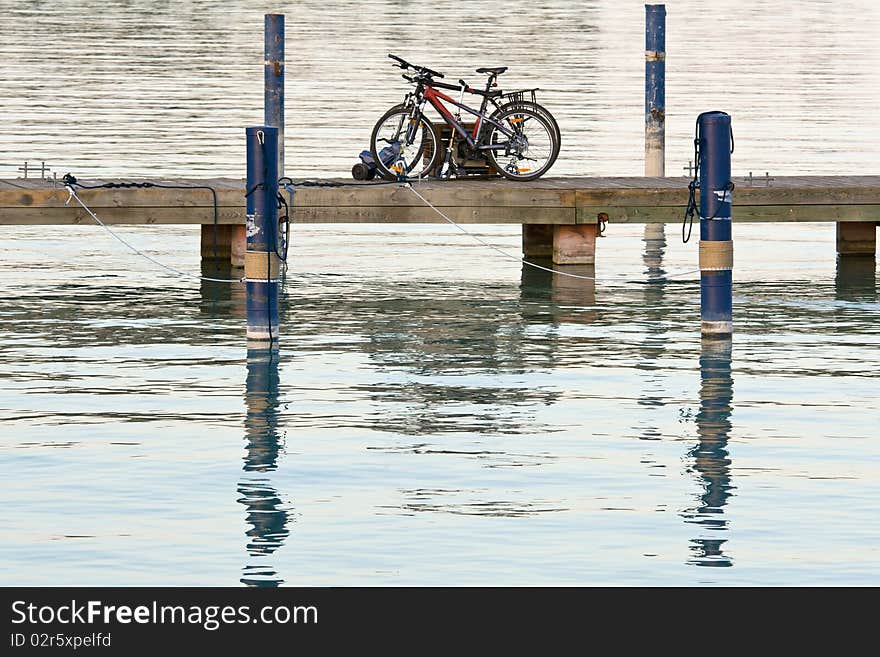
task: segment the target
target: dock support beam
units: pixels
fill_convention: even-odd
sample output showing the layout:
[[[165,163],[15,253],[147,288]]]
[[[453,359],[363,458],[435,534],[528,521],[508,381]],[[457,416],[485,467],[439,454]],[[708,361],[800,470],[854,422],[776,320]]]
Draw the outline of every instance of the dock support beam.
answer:
[[[699,264],[701,275],[701,330],[704,335],[730,335],[733,329],[732,314],[732,283],[733,245],[731,231],[732,186],[731,177],[731,118],[726,112],[713,111],[700,114],[697,119],[697,141],[700,188],[699,199],[700,229]]]
[[[576,225],[555,225],[553,233],[553,264],[568,265],[595,264],[595,249],[598,226],[594,224],[578,224]]]
[[[201,257],[203,261],[210,261],[217,265],[230,265],[234,267],[243,267],[246,248],[245,224],[220,224],[215,227],[213,224],[201,224]]]
[[[527,258],[531,257],[536,258],[550,258],[553,254],[553,232],[554,226],[551,224],[522,224],[522,249],[523,255]]]
[[[665,5],[645,5],[646,12],[645,81],[645,176],[665,176],[665,20],[666,12]]]
[[[837,222],[836,238],[837,252],[838,256],[876,256],[876,224],[868,222]]]
[[[247,167],[246,224],[247,247],[244,265],[245,269],[248,349],[260,349],[277,348],[279,333],[278,291],[279,287],[280,259],[277,254],[278,238],[277,196],[278,192],[277,157],[278,129],[272,126],[259,126],[246,128]]]
[[[246,231],[246,226],[242,224],[231,225],[230,264],[234,267],[244,268],[245,262],[247,244]]]
[[[543,258],[552,257],[552,263],[560,265],[582,265],[595,263],[595,249],[598,226],[594,224],[559,225],[547,224],[522,224],[522,251],[525,258]]]
[[[232,234],[234,226],[227,224],[201,224],[201,256],[202,260],[213,261],[215,265],[225,264],[229,262],[231,255],[231,246],[233,238]]]
[[[283,14],[265,14],[264,40],[264,123],[269,126],[274,126],[278,129],[277,170],[278,177],[284,176],[284,72],[285,18]]]

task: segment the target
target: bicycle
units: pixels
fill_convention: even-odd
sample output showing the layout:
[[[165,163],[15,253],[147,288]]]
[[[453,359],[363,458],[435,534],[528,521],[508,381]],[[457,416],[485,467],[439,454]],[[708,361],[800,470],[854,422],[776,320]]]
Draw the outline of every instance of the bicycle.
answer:
[[[371,134],[370,149],[378,174],[386,180],[403,180],[431,175],[438,169],[440,178],[456,175],[460,159],[484,158],[500,175],[511,180],[527,181],[539,178],[553,165],[559,153],[561,138],[558,125],[550,112],[536,102],[535,89],[506,92],[496,89],[497,77],[506,71],[507,67],[479,68],[476,72],[489,74],[485,90],[473,88],[460,78],[458,86],[440,82],[434,78],[445,78],[444,74],[426,67],[414,65],[390,53],[398,68],[415,71],[413,75],[403,74],[403,78],[416,87],[405,96],[403,102],[389,109],[375,125]],[[440,136],[434,124],[424,114],[426,104],[430,104],[452,130],[450,142],[443,155]],[[482,101],[478,110],[464,104],[464,93],[482,96]],[[461,109],[475,116],[473,129],[466,128],[461,119]],[[439,89],[460,91],[458,102]],[[455,115],[443,103],[452,103],[458,109]],[[495,110],[488,113],[490,103]]]

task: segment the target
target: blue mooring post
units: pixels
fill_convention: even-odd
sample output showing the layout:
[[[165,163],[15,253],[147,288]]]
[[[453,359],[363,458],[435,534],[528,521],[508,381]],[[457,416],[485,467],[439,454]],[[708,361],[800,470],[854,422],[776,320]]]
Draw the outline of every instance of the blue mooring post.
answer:
[[[284,176],[284,70],[285,18],[283,14],[266,14],[264,32],[264,124],[278,128],[278,162],[277,167],[278,177]]]
[[[278,292],[279,286],[280,258],[277,253],[278,235],[277,197],[278,193],[278,129],[272,126],[259,126],[246,128],[247,169],[246,238],[245,269],[248,349],[277,348],[279,336]]]
[[[727,335],[732,334],[732,282],[733,248],[731,229],[732,192],[731,169],[731,152],[732,142],[731,119],[727,113],[718,111],[701,113],[697,119],[697,146],[698,150],[700,233],[699,262],[701,274],[701,330],[702,334]]]
[[[646,5],[645,58],[645,176],[665,176],[665,44],[666,14],[665,5]]]

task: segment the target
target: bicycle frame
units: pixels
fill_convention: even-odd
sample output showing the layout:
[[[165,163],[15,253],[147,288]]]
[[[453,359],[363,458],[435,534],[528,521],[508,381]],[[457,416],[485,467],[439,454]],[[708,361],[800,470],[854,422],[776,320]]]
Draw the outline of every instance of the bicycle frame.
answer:
[[[416,98],[420,96],[431,104],[447,124],[457,132],[467,143],[470,148],[481,151],[486,150],[505,150],[510,146],[506,144],[479,144],[480,136],[487,122],[493,125],[509,138],[515,136],[515,132],[488,116],[484,110],[488,102],[488,94],[466,87],[465,92],[483,95],[484,99],[480,110],[474,109],[446,95],[430,84],[422,83],[416,93]],[[468,132],[464,126],[442,102],[447,102],[477,117],[472,134]],[[443,84],[444,88],[456,89],[457,87]],[[420,112],[422,103],[418,102]],[[439,82],[433,84],[439,86]]]
[[[536,101],[535,89],[521,89],[505,92],[497,88],[497,79],[508,67],[478,68],[475,72],[488,74],[484,90],[473,88],[460,78],[457,86],[437,80],[446,77],[442,72],[413,64],[396,55],[389,53],[398,68],[408,71],[401,76],[414,86],[401,103],[389,108],[372,129],[370,151],[383,178],[398,179],[410,174],[420,177],[424,173],[444,178],[483,171],[486,167],[509,180],[535,181],[555,163],[560,147],[560,131],[553,115]],[[483,98],[479,109],[465,104],[465,92]],[[442,123],[432,123],[425,114],[428,103],[439,114]],[[462,111],[474,117],[474,123],[463,124]],[[438,126],[449,126],[450,137],[446,138]],[[386,158],[397,158],[392,166],[386,165]],[[458,99],[451,97],[453,91],[458,92]]]

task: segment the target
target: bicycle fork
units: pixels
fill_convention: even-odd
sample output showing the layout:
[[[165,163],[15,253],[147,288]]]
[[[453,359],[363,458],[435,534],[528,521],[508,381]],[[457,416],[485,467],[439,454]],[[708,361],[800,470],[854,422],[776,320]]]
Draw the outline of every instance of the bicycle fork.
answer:
[[[396,161],[389,167],[392,172],[396,174],[398,182],[405,182],[409,168],[406,161],[406,153],[407,147],[415,143],[423,116],[422,110],[425,100],[419,102],[413,102],[412,110],[410,111],[405,130],[401,128],[398,129],[398,137],[403,133],[403,140],[398,142],[400,146],[399,152]]]

